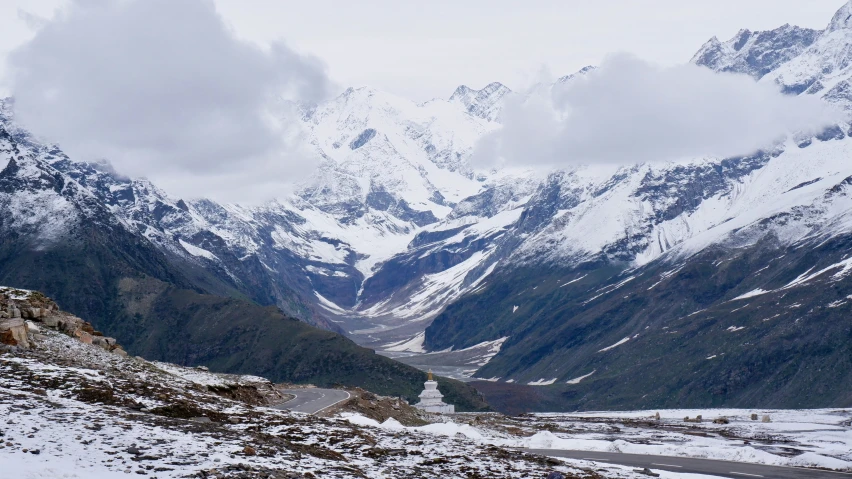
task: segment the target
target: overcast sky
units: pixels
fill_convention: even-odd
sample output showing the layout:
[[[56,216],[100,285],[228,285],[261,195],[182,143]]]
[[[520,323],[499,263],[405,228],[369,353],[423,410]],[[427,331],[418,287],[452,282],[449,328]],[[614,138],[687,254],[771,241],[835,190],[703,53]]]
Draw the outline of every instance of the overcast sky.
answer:
[[[685,62],[712,35],[727,39],[741,28],[768,29],[787,23],[822,29],[843,2],[839,0],[525,0],[433,0],[425,3],[394,0],[314,0],[310,3],[273,0],[215,0],[221,14],[240,37],[261,43],[282,39],[297,50],[313,54],[325,62],[332,80],[342,87],[368,85],[418,100],[449,96],[459,83],[478,88],[492,81],[500,81],[515,89],[522,89],[543,74],[562,76],[589,64],[599,64],[608,52],[629,52],[651,62],[668,65]],[[30,38],[32,32],[18,13],[19,9],[47,18],[63,0],[0,0],[0,57]]]

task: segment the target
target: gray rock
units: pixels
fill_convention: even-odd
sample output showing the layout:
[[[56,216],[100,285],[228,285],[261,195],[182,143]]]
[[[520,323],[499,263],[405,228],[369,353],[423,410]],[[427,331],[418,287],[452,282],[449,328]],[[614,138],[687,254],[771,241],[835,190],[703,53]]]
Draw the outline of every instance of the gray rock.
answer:
[[[44,316],[42,319],[42,323],[46,326],[52,328],[57,328],[59,323],[59,319],[57,316],[53,315],[47,315],[49,316]]]
[[[115,344],[115,340],[112,340],[112,344],[110,344],[109,338],[104,337],[100,336],[93,336],[92,339],[92,344],[108,351],[112,349]]]
[[[660,477],[660,474],[655,473],[651,470],[647,468],[642,468],[644,469],[635,469],[634,472],[642,474],[653,477]]]

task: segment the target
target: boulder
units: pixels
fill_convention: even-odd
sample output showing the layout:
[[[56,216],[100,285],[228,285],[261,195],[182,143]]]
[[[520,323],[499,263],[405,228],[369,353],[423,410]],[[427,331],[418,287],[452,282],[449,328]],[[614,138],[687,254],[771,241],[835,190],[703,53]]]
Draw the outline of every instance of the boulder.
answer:
[[[0,344],[29,348],[30,346],[28,338],[28,333],[26,323],[21,319],[8,319],[0,320]]]
[[[46,326],[54,329],[58,327],[59,321],[59,317],[55,315],[47,315],[49,316],[44,316],[42,319],[42,323]]]
[[[75,337],[79,337],[78,333],[83,331],[83,320],[77,317],[70,315],[66,315],[58,319],[58,329],[62,332],[70,336]]]
[[[93,344],[93,336],[87,332],[83,331],[78,331],[78,339],[85,344]]]
[[[115,348],[116,344],[116,339],[102,336],[92,336],[92,344],[100,347],[105,350],[110,351]]]

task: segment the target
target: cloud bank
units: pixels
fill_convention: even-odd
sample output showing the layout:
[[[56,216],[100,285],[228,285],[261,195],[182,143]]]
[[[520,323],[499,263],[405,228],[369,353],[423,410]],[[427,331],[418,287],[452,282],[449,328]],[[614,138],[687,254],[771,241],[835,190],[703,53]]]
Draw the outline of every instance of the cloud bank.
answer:
[[[839,113],[817,98],[805,96],[798,97],[783,95],[773,85],[758,83],[743,75],[721,74],[691,64],[665,68],[648,63],[629,55],[619,54],[610,57],[598,68],[545,91],[523,98],[514,98],[504,107],[503,128],[483,138],[474,152],[474,163],[480,166],[509,165],[532,165],[562,167],[579,164],[604,163],[626,164],[675,160],[698,157],[729,157],[749,154],[772,145],[787,135],[799,132],[816,132],[840,119]]]
[[[220,17],[212,0],[74,0],[53,18],[41,24],[32,40],[9,55],[10,75],[17,119],[39,136],[58,143],[75,158],[89,160],[108,159],[121,174],[148,177],[171,192],[182,195],[214,197],[227,200],[258,200],[279,195],[291,181],[303,178],[311,171],[314,156],[307,151],[291,118],[290,100],[313,103],[325,97],[330,84],[323,64],[315,58],[295,52],[282,42],[263,47],[239,40]]]

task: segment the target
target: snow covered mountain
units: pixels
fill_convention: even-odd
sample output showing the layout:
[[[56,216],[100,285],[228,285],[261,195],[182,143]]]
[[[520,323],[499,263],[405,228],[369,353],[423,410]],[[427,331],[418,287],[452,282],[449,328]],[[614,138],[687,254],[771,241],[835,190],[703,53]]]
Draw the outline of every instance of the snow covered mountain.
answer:
[[[582,382],[604,389],[626,383],[601,372],[618,364],[598,361],[598,352],[629,351],[649,328],[664,339],[668,322],[718,307],[729,318],[736,308],[725,309],[737,296],[775,298],[804,287],[799,308],[823,312],[820,321],[835,320],[847,307],[843,295],[829,300],[819,284],[844,293],[847,279],[845,239],[850,231],[847,185],[852,175],[850,125],[843,122],[813,137],[795,139],[742,158],[704,158],[626,166],[581,166],[544,175],[523,171],[475,171],[467,161],[480,137],[499,128],[503,101],[515,93],[497,82],[477,91],[461,85],[449,98],[418,104],[371,88],[349,89],[333,99],[302,111],[303,126],[321,164],[316,175],[293,195],[262,206],[245,206],[171,197],[147,180],[125,178],[105,166],[75,162],[55,146],[42,144],[15,125],[11,100],[0,104],[0,125],[12,141],[2,148],[4,176],[15,179],[0,197],[2,235],[26,236],[34,249],[68,242],[75,227],[98,221],[164,254],[180,270],[220,294],[245,296],[260,304],[276,306],[315,325],[348,333],[356,342],[401,356],[439,351],[442,359],[480,377],[540,385],[561,383],[599,371]],[[711,38],[691,61],[717,71],[747,74],[762,82],[775,82],[789,94],[815,94],[846,109],[852,106],[849,92],[852,1],[841,8],[823,32],[787,25],[765,33],[743,30],[726,43]],[[653,321],[641,315],[631,298],[668,305]],[[737,274],[717,277],[719,265],[739,261],[745,250],[754,262],[738,264]],[[772,262],[755,245],[791,259],[795,262]],[[594,70],[589,67],[557,81],[571,81]],[[767,340],[779,331],[764,331],[748,341]],[[825,258],[808,258],[802,251],[822,251]],[[704,353],[685,347],[683,357]],[[417,356],[400,359],[416,364]]]
[[[470,96],[419,104],[367,88],[348,90],[335,99],[304,112],[304,126],[322,161],[318,172],[296,195],[257,207],[218,204],[208,200],[185,200],[171,197],[148,180],[124,178],[106,166],[74,162],[56,146],[43,144],[15,124],[12,100],[0,102],[0,123],[29,151],[21,158],[78,187],[100,205],[104,217],[139,235],[176,260],[205,270],[260,304],[275,304],[289,313],[325,328],[342,331],[332,320],[358,309],[365,280],[393,255],[403,253],[420,231],[449,217],[455,205],[496,183],[482,175],[475,177],[466,161],[479,137],[499,126],[494,122],[467,111],[479,105],[497,116],[501,98],[509,92],[505,87],[493,85],[479,92],[467,89]],[[9,200],[29,202],[33,211],[71,221],[74,216],[39,205],[41,192],[30,197],[17,191]],[[508,193],[520,188],[505,175],[497,179],[511,184],[500,188]],[[11,211],[12,220],[28,221],[26,211]],[[57,227],[56,231],[68,233],[70,228]],[[50,231],[38,231],[36,235],[50,235]]]
[[[505,338],[498,354],[474,374],[509,385],[552,386],[550,393],[567,408],[616,408],[674,404],[848,404],[849,395],[833,386],[837,378],[852,376],[844,357],[849,354],[848,327],[852,225],[848,190],[852,179],[852,142],[845,122],[810,138],[796,138],[749,157],[721,159],[707,158],[668,164],[646,164],[623,167],[583,167],[551,174],[538,188],[498,247],[501,264],[476,288],[446,308],[425,331],[424,350],[458,350]],[[733,71],[776,82],[790,94],[821,94],[824,100],[848,107],[842,84],[847,81],[846,58],[852,39],[848,23],[852,2],[845,4],[823,33],[787,26],[771,32],[742,32],[725,44],[711,39],[692,61],[719,71]],[[808,80],[807,88],[795,88],[791,71]]]
[[[852,108],[852,89],[850,85],[852,53],[852,4],[846,3],[834,16],[825,30],[819,31],[786,25],[772,31],[756,32],[742,30],[732,39],[722,43],[715,37],[706,43],[692,59],[693,63],[711,68],[716,71],[743,73],[765,82],[772,82],[780,86],[785,93],[818,95],[828,101],[848,109]]]

